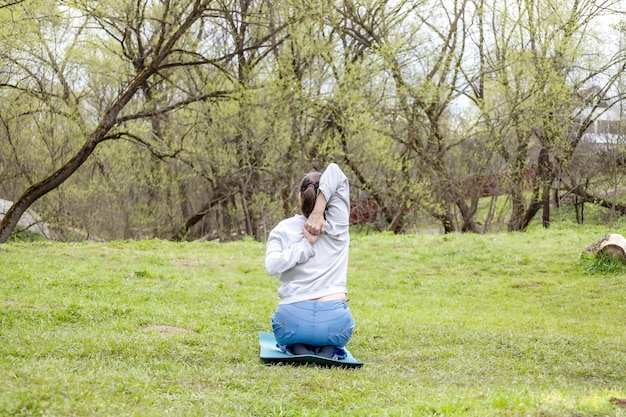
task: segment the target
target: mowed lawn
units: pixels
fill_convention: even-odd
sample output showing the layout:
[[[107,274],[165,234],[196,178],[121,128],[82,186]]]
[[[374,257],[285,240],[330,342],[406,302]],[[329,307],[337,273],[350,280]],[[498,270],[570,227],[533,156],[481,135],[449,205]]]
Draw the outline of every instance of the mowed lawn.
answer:
[[[626,410],[611,402],[611,398],[626,398],[626,274],[624,268],[605,273],[580,257],[586,246],[609,232],[601,227],[571,227],[535,228],[525,233],[477,235],[465,234],[396,236],[391,234],[353,235],[349,270],[350,306],[358,326],[348,347],[354,356],[365,363],[361,369],[328,369],[312,366],[266,366],[259,360],[258,333],[270,330],[269,320],[277,301],[277,280],[264,272],[264,244],[250,240],[230,243],[175,243],[158,240],[99,243],[13,243],[0,246],[0,416],[551,416],[626,416]]]

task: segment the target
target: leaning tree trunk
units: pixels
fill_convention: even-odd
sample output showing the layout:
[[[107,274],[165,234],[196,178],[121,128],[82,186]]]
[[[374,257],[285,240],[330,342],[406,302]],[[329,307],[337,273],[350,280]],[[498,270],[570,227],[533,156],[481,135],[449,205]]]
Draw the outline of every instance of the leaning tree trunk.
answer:
[[[72,159],[51,175],[43,180],[29,187],[10,208],[5,215],[0,223],[0,243],[5,243],[8,239],[21,217],[32,204],[38,199],[52,190],[56,188],[74,173],[87,159],[92,154],[98,143],[96,138],[98,132],[94,132],[90,138]]]

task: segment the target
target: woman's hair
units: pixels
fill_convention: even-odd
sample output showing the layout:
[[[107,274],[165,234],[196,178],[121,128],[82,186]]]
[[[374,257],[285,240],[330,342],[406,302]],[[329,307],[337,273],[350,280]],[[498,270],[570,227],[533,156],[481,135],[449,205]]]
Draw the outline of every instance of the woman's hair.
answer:
[[[304,177],[300,187],[301,198],[301,210],[303,215],[308,218],[312,211],[315,205],[321,174],[320,172],[310,172]]]

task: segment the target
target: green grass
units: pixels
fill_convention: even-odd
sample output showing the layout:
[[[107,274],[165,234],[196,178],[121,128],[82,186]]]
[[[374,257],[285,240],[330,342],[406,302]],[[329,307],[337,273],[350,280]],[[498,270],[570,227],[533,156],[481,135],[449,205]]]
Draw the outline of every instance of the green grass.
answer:
[[[397,236],[386,234],[353,237],[349,273],[350,305],[358,326],[348,348],[365,366],[355,370],[263,365],[258,358],[258,331],[269,331],[269,319],[277,302],[277,281],[263,271],[264,244],[249,240],[224,244],[153,241],[69,244],[39,242],[0,244],[0,416],[543,416],[626,416],[626,411],[608,402],[611,397],[626,398],[626,270],[619,265],[603,266],[580,252],[608,232],[600,227],[568,227],[508,234]],[[149,329],[156,325],[174,326],[187,331],[168,334]]]

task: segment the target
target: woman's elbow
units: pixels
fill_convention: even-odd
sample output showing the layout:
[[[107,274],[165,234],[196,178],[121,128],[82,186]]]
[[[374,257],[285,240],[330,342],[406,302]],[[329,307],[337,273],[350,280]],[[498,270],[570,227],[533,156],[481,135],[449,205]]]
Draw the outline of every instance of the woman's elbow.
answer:
[[[276,275],[280,273],[281,273],[279,263],[275,260],[266,258],[265,261],[265,268],[266,272],[270,275]]]
[[[277,272],[274,267],[266,262],[265,264],[265,268],[266,272],[270,275],[276,275],[277,273]]]

